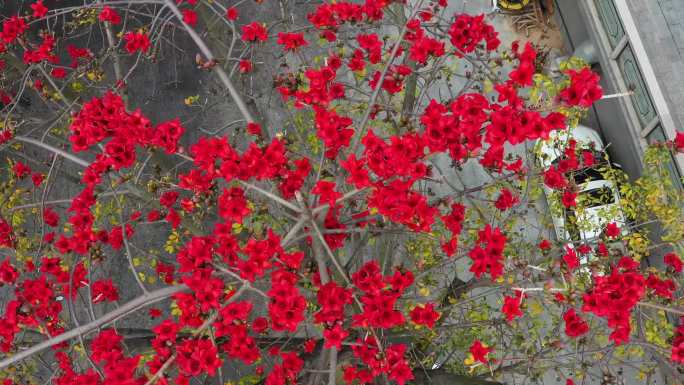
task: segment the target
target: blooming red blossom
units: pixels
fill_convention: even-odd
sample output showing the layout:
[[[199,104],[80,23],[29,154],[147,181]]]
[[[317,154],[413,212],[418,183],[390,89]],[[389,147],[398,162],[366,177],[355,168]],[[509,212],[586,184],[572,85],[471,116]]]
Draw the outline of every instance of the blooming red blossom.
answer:
[[[242,59],[239,63],[239,69],[241,73],[248,73],[252,71],[253,66],[251,61],[246,59]]]
[[[289,51],[294,51],[301,47],[309,45],[308,43],[304,38],[303,33],[295,33],[279,32],[278,37],[277,44],[282,45],[284,50]]]
[[[431,329],[433,328],[435,323],[440,317],[440,313],[434,310],[434,305],[430,303],[423,305],[419,305],[413,308],[410,314],[411,320],[416,324],[420,325],[424,325]]]
[[[39,0],[34,3],[30,5],[30,7],[33,11],[33,17],[38,18],[42,18],[46,16],[48,12],[48,8],[44,5],[42,0]]]
[[[589,327],[587,322],[580,317],[572,307],[563,314],[563,318],[565,322],[565,333],[570,337],[578,337],[585,334],[589,331]]]
[[[500,210],[504,211],[509,209],[519,202],[519,198],[513,194],[509,189],[503,188],[500,192],[499,196],[495,202],[495,207]]]
[[[606,235],[611,238],[615,238],[619,236],[621,232],[619,227],[616,223],[612,222],[608,224],[607,223],[605,230]]]
[[[198,21],[197,13],[193,10],[189,9],[185,9],[181,11],[183,17],[183,21],[187,24],[191,26],[195,26],[197,23],[197,19]]]
[[[497,33],[492,26],[484,22],[484,14],[473,16],[466,14],[460,14],[449,28],[449,34],[451,42],[457,50],[457,54],[472,53],[481,42],[485,42],[486,49],[490,51],[497,49],[500,44]]]
[[[226,9],[226,18],[231,21],[232,21],[236,20],[239,14],[236,8],[231,6]]]
[[[476,246],[468,253],[473,262],[470,270],[478,279],[484,273],[488,271],[493,281],[503,274],[503,253],[506,243],[506,237],[498,227],[493,229],[488,223],[483,230],[479,230]]]
[[[114,25],[117,25],[121,23],[121,18],[119,14],[113,9],[108,6],[104,6],[98,17],[100,21],[107,22],[108,22]]]
[[[148,51],[151,45],[148,37],[145,33],[139,32],[127,32],[124,36],[124,40],[126,41],[125,48],[130,53],[135,53],[136,51],[140,51],[144,53]]]
[[[474,360],[485,364],[489,361],[488,354],[492,352],[493,349],[485,345],[479,340],[475,340],[470,347],[469,351],[472,355]]]
[[[111,279],[106,279],[93,282],[91,286],[91,290],[93,303],[98,303],[103,301],[112,302],[118,301],[119,299],[118,289],[114,285]]]
[[[580,261],[575,249],[569,246],[565,246],[565,253],[562,258],[566,265],[569,271],[573,271],[580,266]]]
[[[256,22],[252,22],[252,23],[242,26],[242,40],[246,42],[266,41],[268,38],[266,29],[263,24]]]
[[[342,347],[342,341],[350,334],[337,322],[333,327],[324,329],[323,334],[325,340],[324,344],[324,348],[329,349],[334,347],[339,351]]]
[[[603,95],[602,89],[599,83],[599,76],[586,66],[581,71],[569,70],[566,72],[570,78],[570,85],[566,88],[560,91],[560,99],[567,104],[573,106],[579,106],[585,108],[590,107],[595,101],[600,99]]]
[[[664,263],[672,268],[675,272],[680,273],[682,272],[684,265],[682,261],[678,255],[674,253],[667,253],[664,257]]]
[[[509,296],[504,296],[504,303],[501,310],[506,316],[507,321],[510,322],[516,318],[524,316],[520,308],[522,301],[523,292],[517,291],[515,297]]]
[[[575,207],[577,203],[576,201],[577,193],[574,192],[570,190],[565,190],[563,193],[562,198],[561,200],[564,207],[568,208]]]

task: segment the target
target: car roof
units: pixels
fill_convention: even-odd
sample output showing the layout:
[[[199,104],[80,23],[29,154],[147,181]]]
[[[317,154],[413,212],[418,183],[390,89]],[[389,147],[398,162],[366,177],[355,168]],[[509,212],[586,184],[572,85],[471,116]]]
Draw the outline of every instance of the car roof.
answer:
[[[540,139],[537,143],[540,152],[539,160],[542,167],[546,168],[552,165],[556,159],[563,155],[563,151],[568,140],[572,138],[576,140],[578,148],[587,148],[602,149],[604,145],[597,131],[582,125],[578,125],[575,127],[569,127],[565,130],[554,131],[549,135],[549,139],[545,140]]]

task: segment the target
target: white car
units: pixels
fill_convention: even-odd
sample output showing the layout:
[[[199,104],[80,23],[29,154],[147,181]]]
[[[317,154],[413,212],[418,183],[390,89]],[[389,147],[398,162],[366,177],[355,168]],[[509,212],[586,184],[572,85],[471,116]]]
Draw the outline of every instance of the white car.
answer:
[[[624,235],[626,231],[626,221],[619,204],[620,198],[618,189],[614,182],[605,178],[596,168],[586,168],[567,173],[566,178],[577,186],[577,208],[566,209],[561,202],[561,193],[543,185],[543,189],[552,214],[552,219],[556,235],[558,240],[565,241],[570,245],[591,244],[597,240],[608,223],[615,222],[622,230]],[[570,138],[577,142],[576,147],[577,151],[588,150],[594,152],[597,162],[606,163],[600,155],[604,145],[597,132],[585,126],[579,125],[576,127],[554,132],[548,140],[539,140],[537,144],[539,164],[545,169],[558,163],[563,157],[565,149]]]

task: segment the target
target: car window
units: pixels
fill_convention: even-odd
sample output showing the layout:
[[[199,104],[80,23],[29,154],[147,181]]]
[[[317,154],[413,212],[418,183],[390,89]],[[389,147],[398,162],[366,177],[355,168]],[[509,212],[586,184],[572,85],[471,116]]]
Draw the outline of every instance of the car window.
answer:
[[[613,192],[609,187],[603,187],[584,191],[579,194],[579,198],[583,205],[588,208],[611,204],[615,202]]]
[[[574,173],[573,177],[576,184],[581,185],[587,182],[598,180],[602,180],[605,179],[601,173],[597,170],[593,168],[586,168]]]

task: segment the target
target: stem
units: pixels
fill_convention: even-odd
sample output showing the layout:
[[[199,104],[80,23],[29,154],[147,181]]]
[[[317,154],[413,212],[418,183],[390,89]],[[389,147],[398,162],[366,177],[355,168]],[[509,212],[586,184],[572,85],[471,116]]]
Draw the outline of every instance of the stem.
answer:
[[[393,48],[390,54],[390,56],[380,75],[378,83],[374,89],[363,117],[359,125],[358,134],[355,135],[353,143],[351,147],[351,153],[355,153],[357,149],[360,139],[363,135],[371,113],[373,106],[381,91],[384,78],[391,65],[392,64],[402,42],[405,34],[408,28],[408,21],[404,23],[404,24],[398,36],[398,39]],[[407,20],[411,20],[420,8],[424,0],[420,0],[416,7],[412,10],[411,15]]]
[[[243,99],[222,67],[218,64],[212,67],[219,79],[228,90],[231,97],[237,106],[247,123],[256,122],[246,105]],[[184,28],[208,61],[216,61],[215,57],[211,51],[196,31],[190,26],[184,22],[183,17],[173,0],[164,0],[164,4],[174,13]]]
[[[21,142],[29,143],[42,148],[48,150],[65,158],[83,167],[87,167],[91,164],[89,162],[67,152],[35,139],[27,137],[21,136],[15,136],[14,139]]]
[[[141,296],[131,301],[91,322],[49,339],[33,346],[1,361],[0,362],[0,370],[4,369],[33,355],[48,348],[87,333],[93,330],[115,321],[143,307],[167,298],[177,293],[184,291],[188,289],[186,285],[181,284],[160,289]]]
[[[681,310],[676,308],[672,308],[656,304],[638,301],[640,302],[636,303],[640,306],[653,308],[659,310],[682,316],[684,316],[684,310]]]
[[[292,210],[296,212],[301,212],[301,209],[295,205],[272,193],[261,188],[244,181],[240,181],[241,184],[249,189],[252,189],[266,196],[271,199]]]

